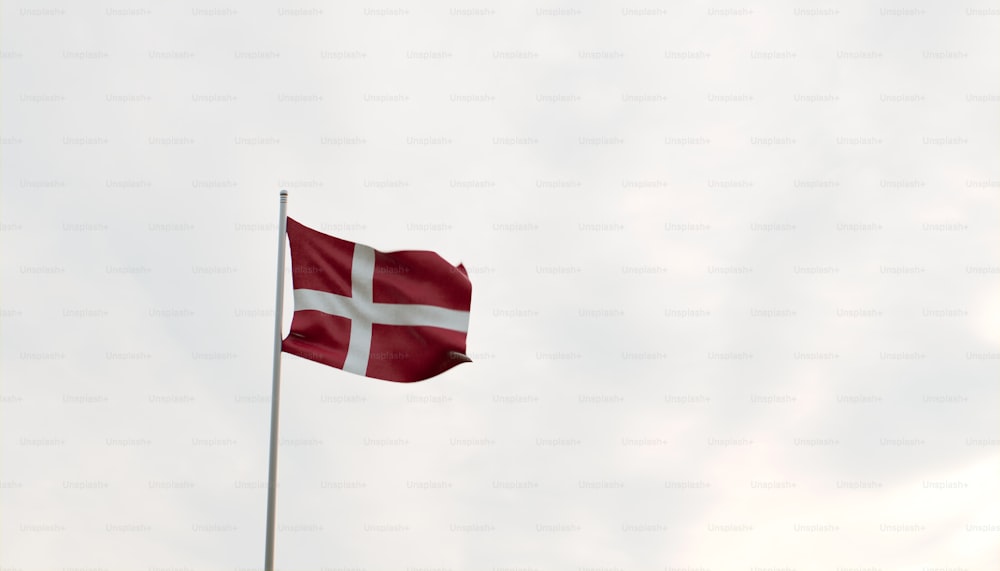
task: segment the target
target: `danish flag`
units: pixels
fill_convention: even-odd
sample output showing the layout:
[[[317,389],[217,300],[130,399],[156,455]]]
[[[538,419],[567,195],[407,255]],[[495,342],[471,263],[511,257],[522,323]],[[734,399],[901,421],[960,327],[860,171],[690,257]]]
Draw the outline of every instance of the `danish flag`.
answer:
[[[287,218],[287,234],[291,253],[294,309],[290,332],[282,342],[282,351],[360,375],[397,382],[414,382],[432,377],[458,364],[472,360],[465,354],[471,302],[471,283],[463,265],[453,266],[435,253],[427,251],[382,252],[365,245],[344,240],[319,232]]]

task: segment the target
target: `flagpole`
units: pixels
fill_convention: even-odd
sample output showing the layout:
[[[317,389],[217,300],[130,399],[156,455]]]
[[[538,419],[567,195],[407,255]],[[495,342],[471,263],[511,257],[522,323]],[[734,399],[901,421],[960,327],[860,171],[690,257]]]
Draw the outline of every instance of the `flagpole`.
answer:
[[[277,458],[280,378],[283,296],[285,258],[287,190],[281,190],[278,229],[278,247],[273,352],[271,413],[267,499],[265,560],[265,571],[273,571],[277,474]]]

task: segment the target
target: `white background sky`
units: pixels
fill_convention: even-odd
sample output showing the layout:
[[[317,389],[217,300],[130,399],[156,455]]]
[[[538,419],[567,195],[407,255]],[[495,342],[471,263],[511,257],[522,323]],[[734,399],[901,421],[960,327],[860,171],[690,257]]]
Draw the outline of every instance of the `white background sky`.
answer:
[[[0,260],[0,570],[248,570],[262,567],[278,189],[290,190],[289,214],[309,226],[384,250],[431,249],[469,268],[474,288],[468,348],[475,361],[413,386],[370,380],[284,356],[277,563],[287,570],[859,570],[995,570],[1000,564],[998,373],[1000,366],[1000,168],[1000,10],[986,2],[670,3],[46,2],[4,2],[0,8]]]

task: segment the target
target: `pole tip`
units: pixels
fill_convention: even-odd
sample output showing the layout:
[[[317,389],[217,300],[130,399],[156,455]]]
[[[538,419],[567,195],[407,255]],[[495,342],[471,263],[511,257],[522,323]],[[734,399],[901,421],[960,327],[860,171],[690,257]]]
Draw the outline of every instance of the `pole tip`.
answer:
[[[284,189],[282,189],[279,194],[282,196],[286,196],[288,195],[288,191]]]

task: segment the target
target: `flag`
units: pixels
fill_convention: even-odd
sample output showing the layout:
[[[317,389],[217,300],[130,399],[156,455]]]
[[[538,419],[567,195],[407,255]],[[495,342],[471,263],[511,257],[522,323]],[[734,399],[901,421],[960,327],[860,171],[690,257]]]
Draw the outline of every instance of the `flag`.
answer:
[[[282,343],[282,351],[360,375],[397,382],[414,382],[432,377],[458,364],[471,361],[465,353],[471,298],[471,283],[463,265],[453,266],[435,253],[427,251],[385,252],[318,232],[288,218],[287,230],[292,266],[293,295],[295,308],[289,333]]]

